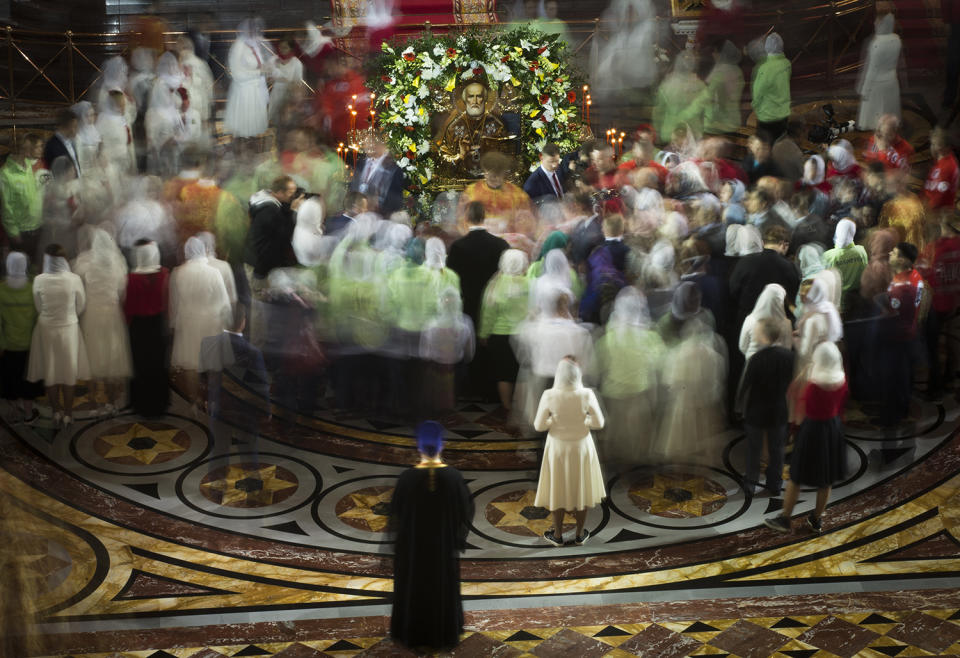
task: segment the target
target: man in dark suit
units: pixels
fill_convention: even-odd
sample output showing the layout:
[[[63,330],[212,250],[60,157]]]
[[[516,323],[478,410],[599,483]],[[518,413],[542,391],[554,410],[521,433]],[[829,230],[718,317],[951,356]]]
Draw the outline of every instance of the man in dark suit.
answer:
[[[403,191],[405,184],[405,177],[403,172],[389,153],[382,137],[377,135],[368,139],[363,155],[359,158],[349,189],[365,195],[371,204],[371,210],[375,210],[387,219],[391,213],[403,209]]]
[[[344,211],[340,214],[326,219],[324,223],[324,235],[338,236],[342,237],[358,215],[367,211],[368,200],[365,194],[358,191],[349,191],[346,195],[344,201]]]
[[[478,327],[480,307],[483,294],[488,282],[499,269],[500,255],[510,247],[506,241],[487,232],[484,226],[485,213],[483,203],[475,200],[466,206],[466,216],[469,226],[468,234],[452,243],[449,250],[446,263],[449,268],[459,275],[464,312],[472,319],[474,327]],[[494,399],[493,381],[486,363],[483,346],[478,346],[477,354],[470,366],[470,378],[472,387],[475,393]]]
[[[78,127],[78,117],[68,109],[59,112],[57,116],[56,133],[47,141],[43,151],[43,160],[46,168],[51,169],[56,157],[65,156],[70,160],[78,178],[81,173],[75,146],[73,141],[76,135]]]
[[[630,249],[623,241],[623,217],[618,214],[611,214],[604,218],[603,223],[603,231],[605,239],[601,246],[610,253],[612,263],[615,268],[622,273],[626,273],[626,265],[627,259]]]
[[[534,202],[539,204],[545,201],[562,200],[564,193],[562,173],[560,167],[561,156],[559,147],[555,144],[549,143],[542,150],[540,156],[540,166],[532,172],[523,185],[523,189]]]
[[[789,246],[790,232],[777,224],[765,230],[763,236],[764,245],[761,252],[745,256],[738,261],[731,274],[729,284],[731,297],[736,302],[738,315],[736,325],[738,335],[744,320],[752,311],[757,299],[765,286],[771,283],[779,283],[786,291],[786,299],[791,300],[795,298],[799,288],[800,278],[798,268],[784,256]]]
[[[591,197],[585,194],[578,194],[575,200],[576,211],[582,218],[577,224],[571,234],[569,254],[571,263],[578,267],[586,261],[593,249],[604,243],[603,221],[600,210],[600,204],[595,202]]]

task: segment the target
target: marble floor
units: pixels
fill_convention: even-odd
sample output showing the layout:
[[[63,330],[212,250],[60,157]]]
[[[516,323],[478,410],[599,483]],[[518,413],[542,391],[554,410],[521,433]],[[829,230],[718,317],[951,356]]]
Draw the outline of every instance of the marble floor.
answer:
[[[953,395],[937,403],[914,399],[910,420],[891,430],[874,425],[871,408],[852,407],[846,419],[849,477],[835,489],[819,536],[800,528],[785,536],[766,529],[761,520],[781,507],[781,499],[749,494],[739,485],[745,459],[743,433],[732,429],[723,436],[723,459],[711,467],[681,463],[606,472],[609,501],[591,511],[586,524],[594,535],[585,546],[552,547],[540,536],[550,523],[545,510],[533,506],[538,437],[508,432],[491,405],[465,402],[447,419],[447,460],[463,471],[477,508],[461,567],[468,631],[456,655],[560,655],[903,656],[960,654],[960,404]],[[397,421],[336,412],[324,406],[309,416],[275,405],[271,421],[256,439],[240,424],[214,424],[193,415],[186,400],[176,395],[168,415],[148,421],[126,412],[111,418],[94,417],[95,394],[81,389],[77,424],[59,432],[45,419],[31,425],[4,423],[0,432],[0,491],[9,504],[8,526],[27,549],[21,558],[36,587],[37,633],[46,639],[44,655],[209,657],[230,656],[407,655],[384,639],[391,587],[390,547],[384,533],[394,479],[416,458],[412,429]],[[239,380],[227,377],[225,394],[251,410],[261,403]],[[213,455],[214,435],[231,444],[230,455]],[[813,492],[804,491],[796,514],[812,509]]]

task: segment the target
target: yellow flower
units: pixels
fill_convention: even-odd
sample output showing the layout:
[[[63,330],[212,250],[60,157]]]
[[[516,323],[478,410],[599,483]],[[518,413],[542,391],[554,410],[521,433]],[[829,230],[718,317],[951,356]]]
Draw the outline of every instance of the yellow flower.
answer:
[[[535,117],[540,111],[539,109],[535,109],[531,111],[529,115],[531,117]]]
[[[419,88],[420,81],[420,77],[418,75],[412,82],[413,87],[415,88]]]
[[[514,49],[518,54],[522,54],[523,50],[521,47],[519,47],[515,46]]]
[[[454,90],[456,86],[456,76],[452,77],[451,77],[445,87],[445,91],[446,91],[450,92]]]
[[[419,177],[422,184],[426,184],[428,182],[428,178],[425,176],[421,174]]]
[[[541,128],[537,128],[535,132],[539,135],[539,136],[544,137],[544,133],[542,129]]]
[[[417,149],[415,144],[411,142],[407,147],[407,149],[415,153],[416,153]]]
[[[522,84],[521,83],[517,78],[513,77],[511,79],[512,86],[519,86]]]
[[[404,96],[403,101],[404,105],[405,104],[409,103],[412,96],[408,94],[409,95]]]

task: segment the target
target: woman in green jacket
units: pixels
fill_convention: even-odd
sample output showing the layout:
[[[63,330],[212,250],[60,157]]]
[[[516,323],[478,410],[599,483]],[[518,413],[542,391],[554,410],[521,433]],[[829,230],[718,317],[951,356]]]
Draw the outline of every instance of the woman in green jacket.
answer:
[[[43,382],[27,382],[26,374],[32,334],[37,318],[37,311],[33,300],[32,281],[27,275],[27,257],[23,252],[13,251],[8,254],[6,261],[7,276],[0,284],[0,357],[0,385],[3,399],[15,401],[19,412],[16,421],[31,422],[38,417],[38,413],[33,407],[33,400],[44,393]]]
[[[527,262],[526,254],[522,250],[508,249],[501,254],[498,273],[488,283],[481,304],[478,335],[481,342],[486,343],[492,362],[492,371],[495,377],[501,404],[508,412],[512,407],[512,401],[519,365],[511,344],[511,338],[527,315],[531,280],[523,275]]]

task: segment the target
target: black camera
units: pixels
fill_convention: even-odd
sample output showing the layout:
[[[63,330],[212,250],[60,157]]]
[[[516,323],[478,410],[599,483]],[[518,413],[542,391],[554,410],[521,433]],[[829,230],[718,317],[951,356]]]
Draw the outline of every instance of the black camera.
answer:
[[[826,119],[824,123],[811,127],[808,132],[808,137],[809,141],[820,144],[828,144],[834,141],[841,135],[855,129],[856,121],[850,120],[842,123],[837,121],[835,117],[835,111],[832,104],[825,104],[822,109]]]

